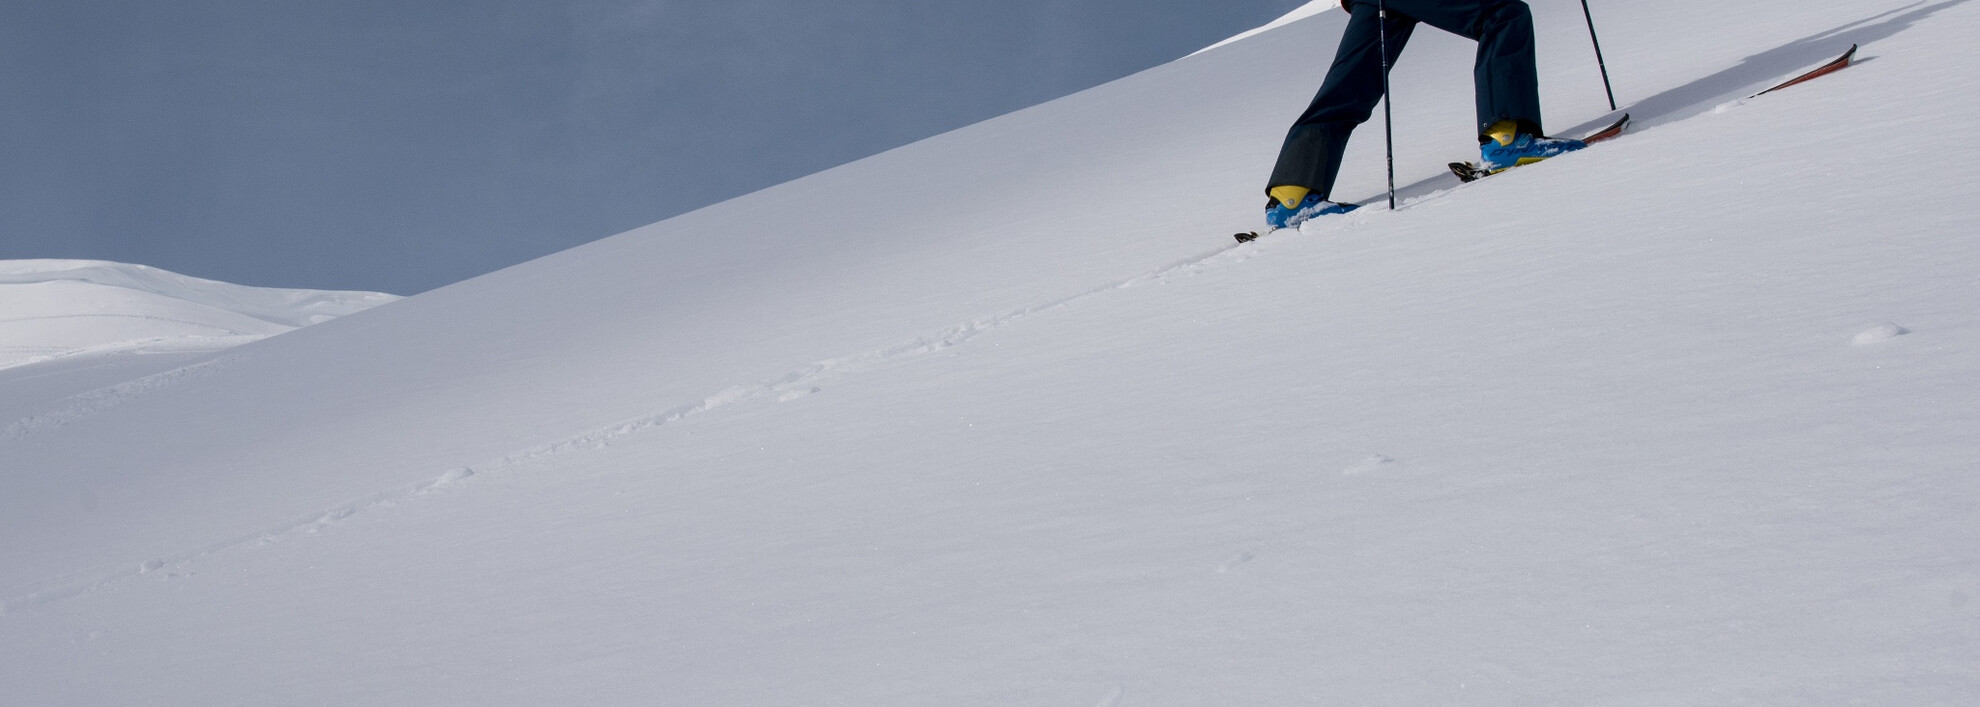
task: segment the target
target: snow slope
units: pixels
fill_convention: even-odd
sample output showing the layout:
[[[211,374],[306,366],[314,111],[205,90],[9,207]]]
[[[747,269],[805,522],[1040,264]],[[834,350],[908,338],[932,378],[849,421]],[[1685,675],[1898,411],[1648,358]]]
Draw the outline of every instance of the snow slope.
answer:
[[[539,261],[250,345],[23,418],[0,440],[0,687],[25,704],[1408,704],[1966,704],[1980,689],[1979,284],[1966,267],[1980,254],[1963,168],[1980,154],[1971,93],[1980,9],[1963,0],[1918,3],[1762,0],[1597,6],[1611,67],[1642,128],[1603,147],[1458,189],[1441,166],[1469,154],[1469,44],[1423,31],[1397,68],[1398,163],[1407,200],[1235,247],[1224,234],[1249,227],[1283,124],[1309,99],[1256,77],[1291,66],[1325,67],[1342,14],[1326,12],[1114,83]],[[1550,127],[1563,134],[1605,118],[1577,2],[1536,2]],[[1818,83],[1747,101],[1754,89],[1861,42],[1866,62]],[[1381,143],[1365,134],[1351,153],[1342,196],[1376,194]]]

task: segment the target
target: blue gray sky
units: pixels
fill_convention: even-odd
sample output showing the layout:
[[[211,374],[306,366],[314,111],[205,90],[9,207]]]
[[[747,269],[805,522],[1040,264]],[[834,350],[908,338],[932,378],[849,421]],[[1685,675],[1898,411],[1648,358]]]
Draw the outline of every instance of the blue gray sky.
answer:
[[[242,284],[415,293],[603,237],[1133,73],[1262,23],[1303,4],[1303,0],[422,0],[8,0],[0,5],[0,258],[85,258],[134,262]]]

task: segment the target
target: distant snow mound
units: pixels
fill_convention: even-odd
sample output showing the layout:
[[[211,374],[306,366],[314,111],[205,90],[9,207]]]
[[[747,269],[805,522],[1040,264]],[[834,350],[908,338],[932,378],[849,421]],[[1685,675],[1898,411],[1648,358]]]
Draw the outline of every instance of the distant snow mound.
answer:
[[[1191,56],[1212,50],[1316,15],[1340,5],[1334,0],[1312,0],[1306,4],[1269,23],[1236,35],[1192,53]]]
[[[117,352],[217,350],[316,324],[400,299],[384,293],[305,290],[252,287],[190,277],[147,266],[87,260],[0,260],[0,369],[63,357]]]

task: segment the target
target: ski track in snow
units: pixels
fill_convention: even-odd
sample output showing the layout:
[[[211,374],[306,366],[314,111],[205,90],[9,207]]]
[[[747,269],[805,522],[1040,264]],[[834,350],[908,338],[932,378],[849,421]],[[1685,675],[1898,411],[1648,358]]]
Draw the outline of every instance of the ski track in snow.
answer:
[[[1146,273],[1002,314],[975,318],[935,333],[863,353],[816,362],[785,375],[754,385],[729,387],[700,400],[519,451],[476,466],[452,468],[431,478],[378,491],[247,535],[236,536],[170,556],[132,560],[126,569],[95,573],[91,580],[50,582],[59,585],[25,596],[0,600],[0,618],[12,608],[41,606],[105,589],[129,579],[175,569],[211,555],[237,548],[272,546],[286,537],[316,533],[367,510],[392,505],[398,501],[439,491],[481,474],[512,468],[579,451],[602,449],[616,440],[719,409],[757,401],[787,402],[820,391],[823,383],[897,361],[955,348],[981,335],[1032,316],[1070,306],[1085,299],[1243,262],[1260,252],[1258,243],[1229,245]],[[62,410],[19,420],[0,432],[0,441],[10,441],[105,411],[153,391],[209,376],[242,359],[246,354],[234,354],[78,395]],[[1357,225],[1368,217],[1352,215],[1334,227]],[[1117,694],[1102,704],[1117,702]]]
[[[84,357],[169,352],[196,353],[203,352],[212,353],[269,338],[267,334],[230,333],[226,334],[137,338],[92,345],[83,347],[22,346],[0,346],[0,354],[28,355],[27,359],[13,365],[0,365],[0,370],[9,370],[28,366]]]
[[[5,321],[10,322],[23,322],[86,319],[121,319],[160,322],[214,330],[230,335],[242,335],[246,333],[215,325],[187,320],[147,314],[97,313],[49,315],[14,318]]]
[[[21,418],[0,430],[0,442],[16,441],[40,431],[55,428],[111,409],[153,392],[210,376],[244,359],[246,354],[234,354],[216,358],[72,396],[67,405],[53,412]]]

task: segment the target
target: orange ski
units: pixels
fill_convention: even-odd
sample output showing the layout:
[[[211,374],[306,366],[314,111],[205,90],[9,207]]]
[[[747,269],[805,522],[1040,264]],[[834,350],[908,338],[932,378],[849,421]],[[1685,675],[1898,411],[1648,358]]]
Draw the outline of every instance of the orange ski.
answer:
[[[1847,67],[1852,63],[1854,55],[1858,51],[1858,46],[1853,44],[1843,55],[1824,65],[1754,95],[1748,98],[1757,97],[1827,75]]]

